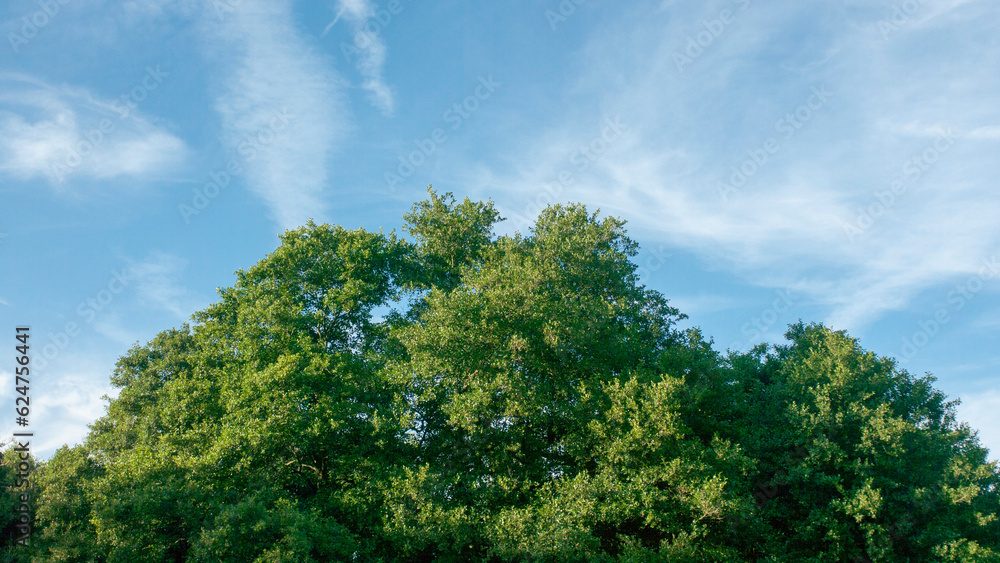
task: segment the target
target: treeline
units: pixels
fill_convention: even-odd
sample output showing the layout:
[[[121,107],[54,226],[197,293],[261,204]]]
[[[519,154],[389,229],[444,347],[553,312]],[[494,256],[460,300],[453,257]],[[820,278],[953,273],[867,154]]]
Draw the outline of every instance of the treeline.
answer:
[[[496,237],[492,228],[501,219],[492,204],[429,192],[404,218],[407,237],[310,223],[282,235],[282,245],[220,292],[220,301],[194,315],[192,324],[165,331],[121,357],[110,380],[120,391],[81,445],[62,448],[34,470],[31,547],[8,550],[7,561],[68,562],[587,561],[591,562],[1000,561],[1000,471],[929,375],[913,376],[841,332],[799,322],[788,329],[786,345],[721,354],[695,329],[676,328],[683,316],[662,295],[639,284],[632,261],[638,250],[619,219],[598,217],[579,205],[547,207],[528,234]],[[6,541],[12,542],[15,516],[0,520]]]

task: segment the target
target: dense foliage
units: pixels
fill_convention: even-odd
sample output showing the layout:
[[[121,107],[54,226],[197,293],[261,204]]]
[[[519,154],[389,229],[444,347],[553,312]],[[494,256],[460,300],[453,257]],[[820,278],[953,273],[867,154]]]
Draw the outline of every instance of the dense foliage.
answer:
[[[567,561],[1000,561],[1000,473],[970,428],[955,421],[955,405],[934,388],[931,376],[915,377],[840,332],[801,323],[789,327],[786,345],[720,354],[696,329],[677,329],[681,315],[662,295],[639,284],[632,261],[638,250],[618,218],[600,218],[579,205],[548,207],[528,234],[496,237],[492,228],[500,218],[493,206],[431,193],[404,217],[409,238],[311,223],[283,235],[281,247],[246,271],[189,325],[166,331],[120,358],[111,380],[121,390],[82,445],[62,448],[36,471],[37,502],[31,548],[15,552],[14,559],[48,562]]]

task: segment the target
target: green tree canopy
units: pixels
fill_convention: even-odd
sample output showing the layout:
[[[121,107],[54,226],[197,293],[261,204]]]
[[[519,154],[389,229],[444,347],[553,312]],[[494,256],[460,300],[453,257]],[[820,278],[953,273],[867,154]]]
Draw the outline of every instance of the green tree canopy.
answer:
[[[678,329],[684,317],[664,296],[643,286],[636,275],[637,244],[626,235],[625,222],[573,204],[546,207],[529,232],[497,237],[493,229],[501,217],[491,202],[462,201],[431,191],[404,216],[406,237],[311,223],[285,233],[277,250],[246,270],[189,324],[164,331],[145,344],[137,344],[119,360],[110,379],[120,390],[81,446],[64,447],[36,470],[33,544],[18,555],[40,562],[517,561],[997,561],[1000,557],[1000,472],[930,376],[915,377],[840,332],[801,322],[790,327],[785,345],[721,354],[696,328]]]

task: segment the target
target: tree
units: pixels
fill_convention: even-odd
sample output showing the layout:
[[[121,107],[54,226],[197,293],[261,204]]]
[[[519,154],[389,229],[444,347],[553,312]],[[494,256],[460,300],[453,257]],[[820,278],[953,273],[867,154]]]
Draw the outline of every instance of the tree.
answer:
[[[761,358],[758,352],[732,358],[749,390],[750,420],[740,441],[759,463],[756,495],[768,528],[763,551],[819,561],[857,560],[862,561],[991,561],[999,557],[1000,474],[967,425],[955,423],[955,402],[933,388],[932,376],[917,378],[897,368],[894,360],[865,351],[845,333],[799,322],[785,334],[790,343]]]
[[[632,262],[638,250],[621,221],[573,204],[546,207],[530,232],[498,237],[492,231],[501,217],[492,204],[430,193],[403,217],[409,238],[310,223],[283,234],[279,248],[245,271],[189,324],[165,331],[121,357],[110,379],[120,390],[81,446],[63,448],[37,472],[35,561],[603,561],[996,561],[1000,552],[1000,472],[930,377],[914,377],[840,332],[801,322],[788,328],[788,344],[723,355],[695,328],[678,330],[683,315],[662,295],[641,285]]]
[[[492,241],[492,228],[501,218],[491,202],[474,202],[467,198],[457,206],[451,192],[440,196],[428,186],[429,200],[418,202],[403,218],[405,222],[403,229],[416,239],[416,248],[419,265],[417,277],[412,282],[416,287],[451,289],[460,283],[463,268],[473,266],[481,260],[482,254]]]
[[[91,520],[94,505],[92,487],[95,480],[102,475],[102,469],[84,446],[63,447],[57,451],[38,473],[39,495],[35,535],[33,539],[35,553],[43,560],[70,563],[83,563],[95,560],[95,555],[101,551],[96,542],[96,531]]]
[[[558,477],[570,478],[594,463],[588,427],[607,402],[603,384],[626,377],[631,371],[653,365],[672,338],[671,326],[679,316],[660,294],[639,287],[630,258],[636,254],[636,244],[625,236],[621,220],[600,220],[581,206],[556,206],[544,211],[530,237],[504,237],[481,250],[482,258],[475,268],[466,268],[458,286],[433,289],[419,321],[397,331],[409,357],[393,367],[409,381],[414,413],[413,433],[419,444],[420,460],[434,476],[435,490],[426,494],[444,515],[467,508],[467,520],[450,519],[456,523],[483,521],[504,508],[529,504],[538,488]],[[483,537],[484,529],[452,532],[458,537]]]

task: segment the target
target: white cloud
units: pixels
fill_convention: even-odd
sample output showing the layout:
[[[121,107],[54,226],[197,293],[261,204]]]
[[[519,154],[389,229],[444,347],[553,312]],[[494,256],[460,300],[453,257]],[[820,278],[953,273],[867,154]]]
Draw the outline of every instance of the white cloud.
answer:
[[[127,265],[119,273],[114,273],[102,293],[111,300],[102,300],[100,293],[84,303],[98,302],[100,308],[91,304],[82,314],[87,322],[92,324],[94,330],[118,346],[126,348],[141,339],[143,333],[136,321],[137,318],[147,319],[155,317],[155,313],[167,312],[178,321],[188,321],[193,313],[206,305],[205,300],[186,288],[181,281],[189,260],[171,254],[155,251],[140,260],[125,259]]]
[[[63,362],[58,360],[47,366],[44,372],[45,386],[29,385],[29,396],[31,400],[30,426],[26,429],[34,433],[31,443],[32,454],[41,459],[47,459],[60,447],[65,444],[72,445],[80,443],[89,431],[88,425],[105,413],[105,402],[101,397],[114,394],[108,379],[109,374],[105,363],[82,357],[72,357]],[[0,369],[0,396],[6,404],[14,395],[14,375]],[[9,438],[13,433],[25,429],[14,425],[13,417],[5,417],[0,423],[0,432]]]
[[[328,177],[326,158],[342,139],[346,126],[346,108],[341,100],[341,82],[323,58],[313,53],[294,25],[289,1],[243,0],[237,10],[224,14],[219,38],[225,42],[229,51],[238,53],[234,71],[228,80],[225,93],[218,98],[216,106],[223,118],[226,143],[243,157],[250,187],[266,201],[280,226],[290,228],[300,225],[310,218],[320,218],[324,211],[321,194]],[[215,26],[219,16],[207,8],[206,16]]]
[[[142,116],[140,107],[130,108],[117,101],[99,99],[86,90],[67,86],[55,87],[28,76],[5,73],[0,75],[0,167],[0,173],[23,181],[40,175],[58,186],[77,177],[107,179],[122,176],[143,176],[160,172],[182,161],[187,152],[184,142]]]
[[[845,25],[832,25],[815,14],[759,3],[736,13],[735,21],[680,73],[675,55],[685,49],[686,38],[702,31],[703,9],[679,7],[668,16],[639,13],[609,24],[579,55],[579,79],[566,88],[578,99],[589,99],[590,115],[569,109],[544,132],[532,131],[510,142],[504,169],[462,164],[469,171],[464,183],[484,190],[505,186],[498,200],[508,218],[536,202],[546,203],[561,170],[571,172],[574,181],[558,188],[555,201],[583,201],[629,219],[633,233],[686,250],[753,283],[773,287],[799,287],[812,303],[827,304],[829,324],[852,331],[908,304],[918,294],[946,282],[960,281],[977,272],[983,259],[1000,252],[1000,196],[993,181],[1000,171],[993,144],[1000,115],[997,51],[982,52],[958,37],[989,36],[998,17],[981,2],[950,2],[947,13],[934,9],[934,25],[914,25],[903,38],[883,39],[874,20],[858,23],[855,14],[832,11]],[[717,188],[771,137],[779,147],[763,164],[749,163],[754,172],[747,184],[723,200]],[[605,118],[619,116],[627,128],[617,140],[596,144],[600,151],[582,167],[576,147],[597,141]],[[813,88],[825,88],[833,94],[788,136],[777,121],[816,101]],[[956,139],[915,177],[906,165],[935,146],[937,135],[951,127]],[[772,69],[768,60],[790,48],[810,51],[794,56],[819,63]],[[853,242],[844,230],[873,205],[879,217]],[[876,198],[902,176],[905,188],[887,207]],[[802,25],[814,25],[809,46],[798,40]],[[623,87],[608,90],[609,80]]]
[[[189,261],[173,255],[155,251],[142,261],[130,263],[125,274],[131,279],[130,284],[134,284],[136,297],[139,303],[150,308],[169,312],[181,319],[187,319],[196,309],[195,300],[187,289],[181,286],[179,280]]]
[[[14,391],[14,374],[0,368],[0,397],[5,399],[13,396]]]
[[[52,384],[46,387],[44,393],[40,395],[33,412],[35,417],[39,422],[38,441],[36,453],[44,457],[47,452],[53,452],[64,444],[71,445],[82,442],[89,431],[88,425],[104,415],[106,403],[103,396],[114,394],[105,371],[98,368],[91,372],[76,371],[59,373],[57,377],[51,377]],[[53,423],[58,415],[58,424]]]
[[[123,317],[118,312],[107,311],[95,320],[92,325],[95,332],[103,336],[109,341],[123,350],[126,350],[137,342],[141,340],[140,333],[135,329],[134,324],[135,319],[128,316]]]
[[[376,5],[369,0],[338,0],[338,15],[323,33],[327,31],[344,16],[352,25],[352,43],[347,47],[353,47],[360,54],[356,64],[364,79],[362,87],[369,92],[372,105],[380,110],[386,115],[391,115],[394,110],[394,102],[392,90],[385,82],[383,72],[386,56],[386,46],[378,32],[372,33],[366,26],[375,14]]]
[[[974,129],[965,136],[971,139],[982,140],[993,140],[1000,139],[1000,126],[985,126]]]

